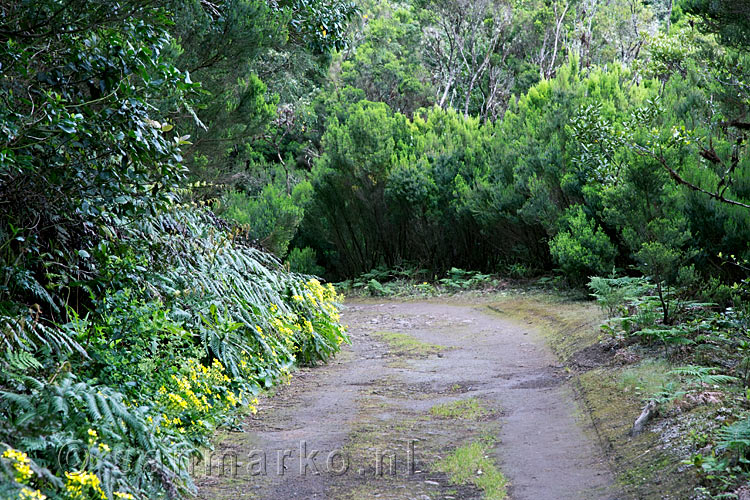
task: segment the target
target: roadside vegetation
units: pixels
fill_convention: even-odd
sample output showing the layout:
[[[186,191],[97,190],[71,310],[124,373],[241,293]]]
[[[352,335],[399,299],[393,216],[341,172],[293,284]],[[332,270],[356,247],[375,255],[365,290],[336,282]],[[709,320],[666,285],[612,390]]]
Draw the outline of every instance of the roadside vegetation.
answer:
[[[217,217],[194,193],[204,185],[186,172],[183,155],[207,136],[193,136],[210,125],[208,95],[229,97],[235,112],[262,84],[248,74],[226,78],[226,61],[234,49],[211,38],[220,30],[226,37],[253,45],[273,32],[272,45],[306,54],[321,53],[338,44],[335,26],[318,47],[308,26],[322,16],[347,15],[328,1],[327,10],[296,12],[289,7],[248,1],[214,8],[205,2],[40,1],[3,3],[0,7],[0,461],[0,499],[173,499],[186,497],[195,490],[187,466],[219,425],[230,424],[238,411],[254,411],[258,392],[289,379],[296,365],[326,361],[348,338],[338,319],[338,294],[314,277],[290,272],[277,258],[254,243],[241,228]],[[294,30],[299,39],[291,43],[286,33]],[[255,104],[273,106],[261,95]],[[230,114],[222,98],[221,112]]]
[[[685,467],[685,472],[697,476],[697,492],[710,496],[717,493],[738,496],[743,494],[749,472],[747,467],[750,438],[750,402],[748,386],[748,318],[744,285],[733,287],[731,307],[722,308],[675,294],[660,295],[656,286],[643,279],[596,278],[589,284],[608,318],[602,326],[603,341],[611,348],[616,362],[627,367],[621,374],[621,390],[640,399],[644,406],[643,411],[631,430],[633,436],[652,426],[655,433],[662,435],[666,450]]]

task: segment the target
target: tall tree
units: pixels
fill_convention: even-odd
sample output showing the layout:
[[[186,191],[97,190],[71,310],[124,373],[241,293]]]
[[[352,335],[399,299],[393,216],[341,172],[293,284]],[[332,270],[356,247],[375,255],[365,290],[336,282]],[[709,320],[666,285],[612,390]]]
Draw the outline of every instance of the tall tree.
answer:
[[[485,117],[494,112],[504,96],[503,87],[508,86],[509,81],[501,77],[501,71],[509,53],[512,13],[511,5],[500,0],[461,1],[434,0],[424,4],[428,25],[425,31],[425,59],[432,72],[438,106],[445,108],[455,106],[462,110],[466,117],[473,111]]]

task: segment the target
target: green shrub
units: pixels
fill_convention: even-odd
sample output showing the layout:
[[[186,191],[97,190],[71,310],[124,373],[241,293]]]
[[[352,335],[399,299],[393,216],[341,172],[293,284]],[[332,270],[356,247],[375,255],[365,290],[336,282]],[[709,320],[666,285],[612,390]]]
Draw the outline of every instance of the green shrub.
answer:
[[[285,190],[269,183],[257,196],[252,196],[240,191],[233,191],[225,195],[221,215],[235,222],[244,228],[250,238],[257,240],[266,248],[280,258],[286,255],[289,243],[295,234],[304,214],[304,209],[293,196],[287,194]]]
[[[297,247],[291,249],[286,259],[286,261],[290,271],[310,275],[315,275],[319,276],[324,274],[325,270],[317,264],[317,254],[315,250],[309,247],[301,248],[295,248]]]
[[[592,277],[589,282],[589,287],[592,291],[591,295],[596,298],[598,305],[607,313],[608,319],[628,314],[628,307],[655,287],[645,278],[639,277],[624,277],[614,278]]]
[[[557,264],[572,281],[579,282],[589,275],[601,275],[612,269],[617,251],[609,238],[596,223],[585,214],[582,207],[578,206],[568,210],[563,218],[565,228],[552,239],[549,244],[551,254]]]

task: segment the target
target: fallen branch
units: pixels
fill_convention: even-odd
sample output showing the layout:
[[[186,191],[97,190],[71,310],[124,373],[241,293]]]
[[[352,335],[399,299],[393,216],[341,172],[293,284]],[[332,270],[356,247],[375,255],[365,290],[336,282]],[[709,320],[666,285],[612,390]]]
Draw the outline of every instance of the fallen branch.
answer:
[[[639,417],[636,420],[631,430],[630,435],[632,436],[636,436],[643,432],[645,426],[650,419],[656,414],[657,410],[657,405],[653,400],[647,403]]]

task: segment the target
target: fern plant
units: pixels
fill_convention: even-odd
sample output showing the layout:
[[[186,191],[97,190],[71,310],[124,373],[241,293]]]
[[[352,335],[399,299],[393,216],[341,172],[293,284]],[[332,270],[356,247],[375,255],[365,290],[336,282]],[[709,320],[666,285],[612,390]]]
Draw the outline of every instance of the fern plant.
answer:
[[[714,385],[721,385],[733,383],[737,381],[737,377],[718,373],[715,373],[717,369],[712,367],[693,365],[688,365],[676,368],[670,373],[693,379],[701,384]]]
[[[35,311],[13,316],[0,315],[0,342],[6,349],[14,351],[33,351],[39,349],[48,349],[58,354],[68,353],[76,353],[85,357],[86,353],[84,348],[64,330],[45,324],[41,318],[39,312]]]
[[[89,470],[101,478],[102,489],[112,498],[112,491],[126,491],[144,498],[159,498],[166,490],[185,494],[194,488],[186,469],[190,450],[183,443],[173,443],[174,436],[157,436],[144,408],[127,404],[121,394],[107,387],[90,385],[77,379],[71,373],[60,375],[54,384],[30,377],[24,379],[26,392],[0,391],[0,411],[8,417],[6,432],[12,429],[11,434],[0,439],[14,438],[13,447],[24,450],[35,457],[35,466],[41,478],[51,483],[49,494],[54,496],[54,488],[62,485],[59,472]],[[44,480],[37,483],[44,490]]]

